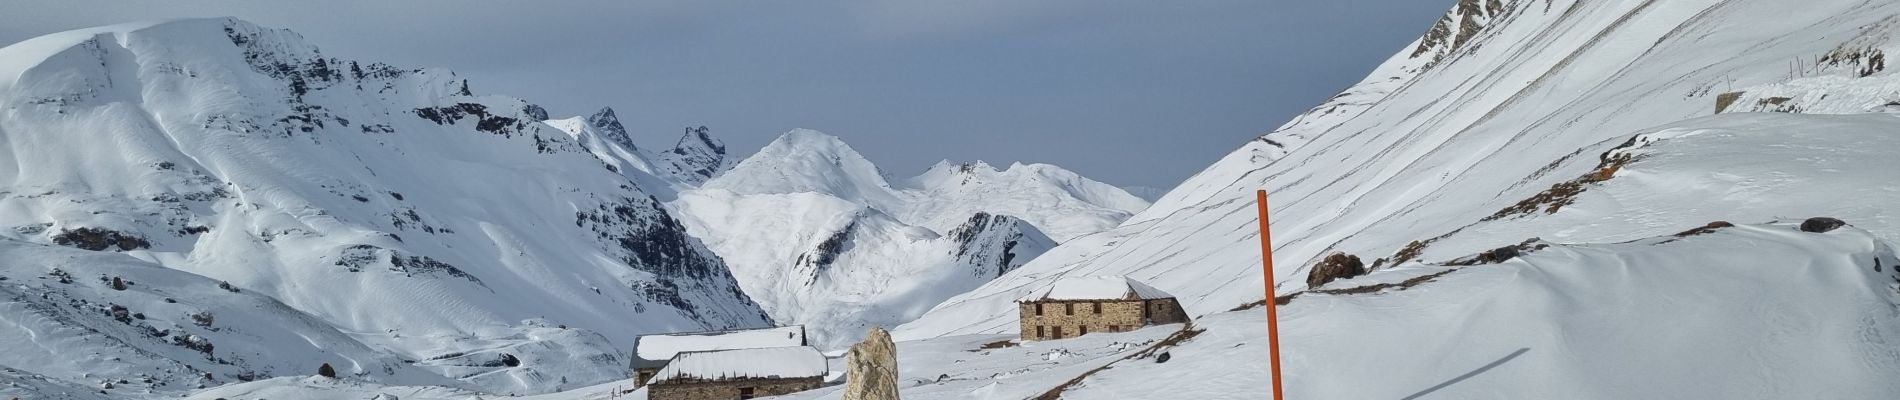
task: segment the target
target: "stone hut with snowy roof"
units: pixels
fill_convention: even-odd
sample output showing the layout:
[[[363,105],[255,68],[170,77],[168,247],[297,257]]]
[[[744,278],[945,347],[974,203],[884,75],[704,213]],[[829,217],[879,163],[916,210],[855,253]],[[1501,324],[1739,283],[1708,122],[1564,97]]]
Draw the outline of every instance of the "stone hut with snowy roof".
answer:
[[[636,338],[630,364],[636,388],[645,385],[680,353],[689,352],[736,349],[809,346],[804,327],[795,325],[782,327],[645,335]]]
[[[1046,340],[1070,338],[1093,332],[1117,332],[1130,331],[1144,326],[1185,322],[1187,316],[1173,295],[1131,279],[1119,276],[1092,276],[1061,279],[1051,285],[1034,291],[1018,300],[1019,305],[1021,336],[1022,340]]]
[[[819,388],[829,371],[825,357],[814,347],[799,346],[680,352],[655,374],[648,386],[648,398],[652,400],[730,400],[782,395]]]

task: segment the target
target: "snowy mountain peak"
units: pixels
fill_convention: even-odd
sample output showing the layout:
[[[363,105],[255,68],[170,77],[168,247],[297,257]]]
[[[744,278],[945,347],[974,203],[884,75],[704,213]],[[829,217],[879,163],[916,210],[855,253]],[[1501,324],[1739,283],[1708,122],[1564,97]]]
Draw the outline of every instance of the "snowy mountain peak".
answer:
[[[991,279],[998,277],[1026,263],[1056,245],[1054,241],[1025,220],[1009,216],[978,212],[946,235],[958,244],[956,255],[964,264],[975,268],[972,272],[977,278]]]
[[[795,129],[780,136],[757,153],[745,159],[724,174],[705,183],[705,188],[726,190],[741,194],[821,193],[876,204],[896,204],[898,195],[878,168],[854,149],[835,136],[808,129]]]
[[[695,185],[703,183],[730,168],[731,164],[727,156],[725,144],[710,134],[710,129],[704,126],[686,128],[684,133],[674,148],[660,155],[662,165],[670,174],[683,181]]]
[[[677,142],[673,152],[679,154],[684,154],[694,151],[704,151],[710,153],[722,155],[726,155],[726,147],[723,142],[710,135],[710,129],[704,126],[692,128],[687,128],[684,135]]]
[[[630,150],[637,149],[628,133],[611,107],[604,107],[597,112],[586,117],[586,122],[593,127],[607,139]]]
[[[1430,68],[1463,48],[1490,25],[1499,15],[1507,11],[1506,7],[1515,6],[1526,1],[1511,1],[1508,5],[1500,0],[1458,0],[1456,6],[1448,13],[1436,22],[1420,40],[1410,54],[1410,58],[1423,60],[1425,70]]]

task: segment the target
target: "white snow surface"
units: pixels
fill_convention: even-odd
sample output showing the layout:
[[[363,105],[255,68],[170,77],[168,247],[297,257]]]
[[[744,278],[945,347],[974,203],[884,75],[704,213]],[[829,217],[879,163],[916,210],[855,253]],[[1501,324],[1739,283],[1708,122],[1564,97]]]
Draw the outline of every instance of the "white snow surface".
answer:
[[[797,378],[820,377],[827,375],[829,370],[826,359],[817,349],[807,346],[798,346],[681,352],[654,376],[652,383],[665,383],[673,381],[688,381],[757,378]]]
[[[1016,301],[1023,302],[1042,300],[1084,300],[1107,299],[1156,299],[1171,298],[1175,296],[1135,280],[1120,276],[1089,276],[1087,277],[1069,277],[1061,279],[1046,287],[1031,292]]]
[[[666,360],[681,352],[753,348],[802,346],[806,343],[804,326],[786,326],[780,327],[712,332],[704,332],[644,335],[639,338],[635,352],[638,357],[648,360]]]
[[[1014,300],[1067,275],[1124,275],[1177,295],[1192,316],[1219,312],[1263,298],[1254,190],[1270,192],[1274,248],[1281,293],[1302,286],[1307,271],[1321,257],[1336,250],[1356,255],[1379,268],[1394,268],[1400,251],[1416,240],[1423,248],[1412,261],[1446,260],[1536,237],[1561,244],[1618,242],[1676,232],[1715,221],[1752,222],[1818,216],[1839,217],[1890,243],[1900,239],[1889,205],[1900,202],[1900,141],[1895,118],[1853,105],[1888,103],[1896,71],[1882,70],[1863,77],[1855,67],[1814,67],[1819,58],[1842,47],[1898,50],[1889,17],[1900,13],[1900,3],[1841,0],[1790,2],[1766,0],[1600,1],[1518,0],[1472,20],[1484,25],[1461,48],[1414,55],[1410,46],[1352,88],[1198,173],[1116,229],[1069,241],[1011,273],[949,300],[892,333],[901,340],[974,333],[1016,332]],[[1793,85],[1808,93],[1790,113],[1712,115],[1721,93]],[[1538,204],[1533,212],[1499,215],[1500,211],[1542,196],[1568,205]],[[1601,157],[1612,150],[1637,156],[1617,169]],[[1575,197],[1548,196],[1570,182],[1582,190]],[[1469,7],[1460,7],[1446,18],[1465,22]],[[1581,177],[1602,173],[1608,181],[1583,182]]]
[[[1850,226],[1823,233],[1800,232],[1790,223],[1743,224],[1690,236],[1667,235],[1614,244],[1550,244],[1501,263],[1464,266],[1412,263],[1336,283],[1342,288],[1399,283],[1427,276],[1422,282],[1351,294],[1302,293],[1280,309],[1283,369],[1288,398],[1611,398],[1858,399],[1891,398],[1900,393],[1900,346],[1900,257],[1869,231]],[[1072,399],[1256,399],[1269,397],[1265,310],[1253,308],[1202,315],[1186,328],[1200,333],[1172,344],[1161,340],[1185,328],[1179,323],[1120,333],[1095,333],[1065,340],[1015,342],[1015,335],[958,335],[898,342],[899,386],[905,399],[1030,399],[1076,379],[1061,395]],[[603,387],[632,387],[622,383],[540,397],[544,399],[606,398]],[[776,397],[782,399],[839,399],[841,386]],[[273,399],[325,398],[330,392],[304,389],[299,396],[275,395]]]
[[[1461,267],[1414,263],[1339,283],[1346,287],[1400,282],[1423,275],[1445,274],[1414,286],[1357,294],[1304,293],[1279,309],[1286,397],[1306,399],[1416,398],[1420,399],[1795,398],[1861,399],[1891,398],[1900,393],[1900,346],[1900,274],[1894,249],[1864,230],[1848,226],[1828,233],[1801,233],[1790,223],[1741,225],[1691,237],[1665,236],[1615,244],[1554,245],[1502,263]],[[1199,335],[1143,356],[1136,352],[1180,324],[1120,334],[1093,333],[1076,339],[1024,343],[1019,347],[983,350],[978,345],[1014,336],[964,335],[899,342],[900,380],[904,399],[1031,398],[1099,366],[1108,365],[1061,394],[1071,399],[1270,399],[1264,309],[1207,314],[1193,321]],[[783,397],[793,399],[838,399],[836,387]],[[1137,346],[1117,351],[1118,342]]]

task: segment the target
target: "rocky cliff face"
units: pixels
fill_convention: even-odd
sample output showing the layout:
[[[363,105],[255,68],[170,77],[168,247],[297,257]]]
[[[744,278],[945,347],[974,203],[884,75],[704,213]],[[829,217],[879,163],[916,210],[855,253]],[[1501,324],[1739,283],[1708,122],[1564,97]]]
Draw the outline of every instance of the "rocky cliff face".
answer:
[[[725,144],[710,134],[710,129],[704,126],[686,128],[674,148],[659,155],[661,168],[670,175],[681,181],[696,185],[703,183],[730,168],[732,163],[728,157]]]

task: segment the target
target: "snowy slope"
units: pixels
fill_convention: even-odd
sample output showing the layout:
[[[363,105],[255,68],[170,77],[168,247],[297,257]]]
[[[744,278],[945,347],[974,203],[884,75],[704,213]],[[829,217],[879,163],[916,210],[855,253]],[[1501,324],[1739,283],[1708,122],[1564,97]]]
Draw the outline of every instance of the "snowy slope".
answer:
[[[1114,187],[1047,165],[1016,165],[1001,172],[982,163],[959,165],[944,163],[901,185],[892,184],[880,169],[838,138],[811,130],[793,130],[698,189],[684,191],[672,204],[690,231],[731,264],[740,284],[777,322],[806,324],[816,345],[831,348],[850,344],[871,325],[893,326],[911,320],[943,299],[969,290],[1035,258],[1059,240],[1090,234],[1113,226],[1148,204]]]
[[[1262,298],[1252,191],[1266,188],[1272,195],[1275,250],[1282,293],[1302,286],[1308,268],[1323,255],[1340,250],[1387,269],[1401,260],[1443,260],[1536,237],[1563,243],[1616,242],[1663,234],[1715,220],[1758,221],[1781,217],[1829,215],[1854,221],[1885,241],[1900,241],[1900,234],[1881,205],[1900,201],[1900,168],[1889,154],[1900,147],[1893,120],[1885,116],[1740,115],[1691,120],[1715,113],[1722,98],[1807,93],[1780,111],[1859,113],[1883,109],[1853,105],[1887,104],[1894,72],[1850,65],[1821,67],[1823,57],[1847,49],[1891,49],[1895,39],[1890,20],[1900,3],[1853,1],[1466,1],[1446,17],[1453,41],[1424,38],[1391,59],[1360,84],[1220,160],[1115,229],[1060,246],[1013,273],[945,303],[894,333],[901,339],[1016,330],[1011,300],[1064,275],[1127,275],[1178,295],[1192,315],[1218,312]],[[1761,101],[1740,101],[1725,111],[1748,111]],[[1605,156],[1629,152],[1630,160]]]
[[[1875,399],[1899,395],[1900,336],[1900,260],[1893,248],[1864,229],[1850,226],[1823,233],[1801,232],[1792,223],[1742,224],[1689,235],[1672,234],[1615,244],[1531,244],[1517,257],[1499,262],[1464,265],[1414,263],[1335,283],[1334,289],[1364,288],[1331,293],[1302,292],[1280,308],[1285,387],[1289,398],[1598,399],[1602,398]],[[1258,399],[1268,397],[1264,311],[1258,307],[1203,315],[1190,326],[1163,325],[1125,333],[1096,333],[1065,340],[1014,343],[1015,335],[962,335],[898,342],[899,387],[905,399],[1024,399],[1052,392],[1069,399]],[[273,399],[325,398],[340,393],[418,393],[417,399],[458,398],[413,388],[365,388],[306,382],[244,384],[200,393],[196,398],[270,392]],[[629,382],[547,395],[542,399],[607,399]],[[842,388],[834,386],[775,398],[786,399],[838,399]]]
[[[1341,288],[1401,282],[1428,275],[1435,276],[1413,286],[1350,294],[1303,293],[1279,309],[1287,398],[1342,399],[1381,398],[1514,399],[1725,398],[1889,399],[1900,393],[1900,348],[1893,346],[1900,338],[1900,273],[1893,249],[1863,230],[1849,227],[1826,233],[1799,233],[1792,224],[1742,225],[1687,237],[1665,236],[1618,244],[1551,245],[1503,263],[1460,266],[1411,264],[1342,283]],[[1019,347],[979,349],[984,343],[1013,336],[971,335],[898,342],[904,399],[1032,398],[1081,376],[1060,395],[1069,399],[1268,399],[1264,311],[1257,308],[1202,316],[1191,326],[1199,333],[1172,345],[1156,340],[1181,326],[1162,326],[1131,333],[1086,335],[1076,339],[1024,343]],[[790,399],[837,399],[836,387],[782,397]]]
[[[905,187],[913,191],[912,200],[898,218],[936,229],[953,226],[961,220],[960,216],[980,212],[1019,216],[1060,242],[1109,229],[1148,206],[1149,202],[1120,188],[1092,180],[1053,165],[1016,163],[1000,171],[982,161],[958,165],[943,160],[922,174],[906,181]]]
[[[473,95],[465,81],[444,70],[415,70],[325,57],[293,32],[267,29],[233,19],[197,19],[107,27],[49,35],[0,48],[0,188],[0,254],[44,264],[10,271],[0,324],[25,332],[85,332],[80,340],[10,341],[0,365],[83,386],[162,370],[166,389],[310,372],[325,360],[358,379],[401,384],[449,384],[496,392],[539,392],[618,379],[634,333],[766,325],[770,320],[739,289],[724,264],[690,235],[641,182],[630,183],[568,135],[541,122],[546,112],[518,98]],[[59,267],[92,286],[95,273],[137,274],[138,289],[103,291],[33,278]],[[115,303],[146,313],[148,320],[106,323],[90,312]],[[78,354],[121,354],[116,367],[99,367]],[[200,352],[171,340],[191,334],[213,343]],[[216,315],[209,328],[186,322],[185,312]],[[173,332],[159,337],[139,324]],[[101,260],[68,268],[75,258]]]

